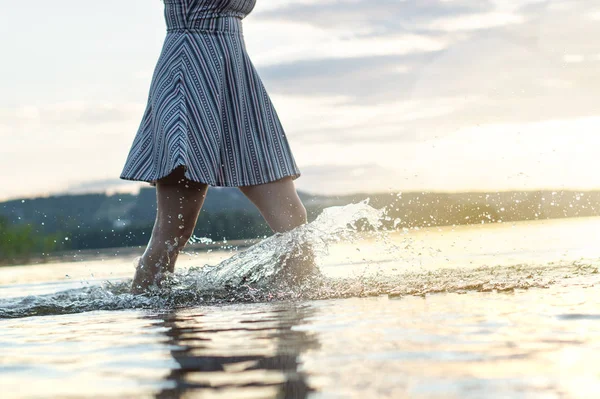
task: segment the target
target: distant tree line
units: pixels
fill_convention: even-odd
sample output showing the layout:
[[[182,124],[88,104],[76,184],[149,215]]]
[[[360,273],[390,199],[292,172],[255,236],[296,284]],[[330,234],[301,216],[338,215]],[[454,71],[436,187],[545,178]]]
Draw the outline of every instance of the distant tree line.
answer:
[[[107,195],[103,194],[69,195],[11,201],[0,203],[0,263],[22,262],[33,256],[40,257],[59,250],[96,249],[129,246],[144,246],[150,238],[156,212],[155,189],[145,188],[138,195],[128,194]],[[600,192],[550,191],[532,191],[527,192],[471,193],[424,193],[362,194],[332,197],[300,194],[309,214],[309,220],[313,220],[326,207],[353,203],[369,198],[370,204],[376,208],[386,207],[385,227],[392,229],[453,225],[490,223],[586,216],[600,216]],[[238,190],[213,189],[209,193],[195,229],[194,235],[215,240],[256,238],[271,234],[269,229],[256,209]]]
[[[8,264],[20,262],[27,262],[32,255],[45,256],[61,248],[59,234],[42,234],[35,232],[32,225],[10,225],[5,217],[0,217],[0,264]]]
[[[377,208],[385,207],[388,211],[386,225],[406,228],[506,222],[567,218],[572,217],[585,217],[600,216],[600,192],[543,191],[525,192],[467,193],[412,193],[372,196],[370,204]],[[363,197],[358,195],[354,200]]]
[[[217,213],[201,212],[194,233],[195,237],[209,237],[215,241],[254,238],[260,237],[270,234],[270,230],[261,217],[241,211],[233,211],[226,213]],[[81,249],[97,249],[130,246],[141,246],[146,245],[151,235],[153,224],[139,224],[120,229],[109,227],[98,229],[79,229],[68,232],[69,240],[63,244],[65,248],[76,250]]]

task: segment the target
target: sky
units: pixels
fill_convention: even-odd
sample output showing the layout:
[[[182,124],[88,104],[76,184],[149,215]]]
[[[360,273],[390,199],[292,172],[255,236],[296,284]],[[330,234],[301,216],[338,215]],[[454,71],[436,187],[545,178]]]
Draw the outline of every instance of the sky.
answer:
[[[258,0],[254,11],[243,20],[246,46],[275,106],[303,175],[297,181],[297,188],[314,193],[335,194],[372,191],[463,191],[541,189],[600,189],[600,31],[600,0]],[[0,69],[0,168],[2,175],[1,199],[93,190],[130,190],[144,185],[118,179],[145,107],[152,74],[164,40],[163,3],[158,0],[51,0],[10,1],[0,0],[0,46],[3,54]]]

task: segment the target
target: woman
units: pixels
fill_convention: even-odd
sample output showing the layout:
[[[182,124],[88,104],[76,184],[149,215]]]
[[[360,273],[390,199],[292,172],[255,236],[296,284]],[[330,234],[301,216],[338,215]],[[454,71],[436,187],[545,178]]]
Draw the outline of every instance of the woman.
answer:
[[[141,293],[154,284],[159,285],[165,272],[173,272],[177,256],[193,233],[197,219],[209,186],[223,186],[238,187],[257,207],[273,231],[284,232],[306,223],[306,211],[298,196],[293,182],[300,174],[275,109],[246,51],[241,20],[252,11],[257,0],[164,0],[167,36],[153,76],[146,110],[121,174],[122,179],[144,181],[156,186],[158,211],[151,238],[143,255],[139,260],[133,282],[132,292]]]

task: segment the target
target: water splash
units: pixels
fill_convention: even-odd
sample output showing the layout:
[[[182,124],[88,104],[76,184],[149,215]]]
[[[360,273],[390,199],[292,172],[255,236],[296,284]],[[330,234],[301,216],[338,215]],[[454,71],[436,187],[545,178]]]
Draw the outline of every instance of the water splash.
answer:
[[[167,276],[162,288],[152,290],[146,295],[135,296],[129,292],[131,281],[125,281],[64,291],[52,294],[0,300],[0,318],[10,318],[83,312],[97,310],[112,310],[142,308],[160,309],[224,303],[282,300],[306,300],[383,295],[397,297],[448,292],[457,293],[472,291],[485,292],[489,291],[508,292],[520,289],[544,288],[568,278],[584,277],[589,281],[600,280],[597,262],[553,264],[547,265],[520,265],[508,267],[484,267],[476,269],[443,269],[426,272],[411,272],[393,275],[363,277],[331,278],[320,275],[318,270],[299,283],[289,285],[281,278],[290,266],[291,259],[307,259],[312,252],[318,256],[326,255],[330,244],[338,242],[358,242],[365,234],[364,229],[371,231],[368,236],[387,243],[388,237],[380,222],[386,217],[385,210],[374,209],[366,201],[346,206],[328,208],[313,222],[283,234],[276,234],[214,266],[195,267]],[[398,251],[389,243],[390,251]]]
[[[276,234],[214,266],[194,267],[168,276],[160,289],[153,289],[143,296],[136,296],[129,293],[130,281],[115,283],[108,282],[103,285],[70,290],[48,295],[31,296],[0,301],[0,318],[69,313],[97,310],[137,308],[158,308],[172,306],[183,306],[201,303],[219,303],[236,301],[281,299],[295,297],[294,292],[303,290],[307,284],[314,284],[319,274],[317,268],[305,281],[292,286],[282,279],[297,260],[306,261],[314,254],[325,254],[329,243],[344,240],[351,240],[358,234],[357,223],[362,222],[376,228],[380,225],[382,211],[369,206],[367,200],[359,203],[345,206],[327,208],[314,222],[297,228],[289,232]]]
[[[253,289],[264,290],[280,286],[282,276],[294,262],[299,261],[302,267],[311,267],[310,263],[314,255],[326,255],[329,243],[342,240],[349,241],[353,239],[357,232],[357,223],[361,221],[375,228],[379,228],[382,211],[369,206],[367,200],[356,204],[328,208],[313,222],[285,233],[278,233],[266,239],[244,251],[238,253],[214,267],[207,266],[201,269],[193,269],[183,278],[194,284],[197,291],[210,292],[223,290],[234,291],[239,287],[247,286]]]

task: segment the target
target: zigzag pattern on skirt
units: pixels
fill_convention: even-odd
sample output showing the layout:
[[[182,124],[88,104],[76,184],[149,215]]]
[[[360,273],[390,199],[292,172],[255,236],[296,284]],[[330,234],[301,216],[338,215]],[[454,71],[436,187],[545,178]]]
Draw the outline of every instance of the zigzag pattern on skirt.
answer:
[[[206,6],[207,0],[166,0],[165,8],[168,30],[164,45],[153,75],[147,106],[120,177],[124,179],[153,182],[170,174],[177,166],[185,166],[185,176],[191,180],[217,186],[241,186],[262,184],[290,176],[297,179],[300,175],[283,128],[269,96],[246,50],[243,35],[241,17],[223,16],[189,19],[189,15],[198,15],[196,7]],[[253,0],[220,0],[229,4],[239,4],[247,10],[253,6]],[[230,13],[236,9],[220,7]]]

